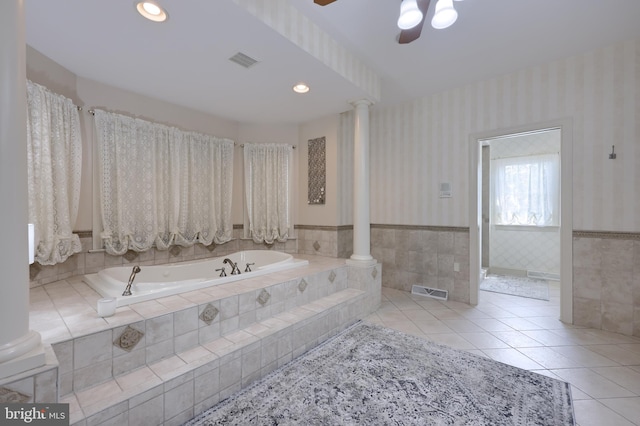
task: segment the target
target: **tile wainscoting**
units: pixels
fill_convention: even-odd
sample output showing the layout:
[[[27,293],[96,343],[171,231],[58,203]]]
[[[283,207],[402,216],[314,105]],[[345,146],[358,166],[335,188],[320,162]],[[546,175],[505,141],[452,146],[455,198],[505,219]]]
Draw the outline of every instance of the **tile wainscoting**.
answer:
[[[629,335],[640,336],[640,233],[579,231],[573,230],[573,300],[574,324]]]
[[[434,288],[448,290],[450,300],[465,303],[470,302],[469,285],[469,229],[465,227],[451,227],[371,224],[371,255],[383,265],[382,286],[411,292],[412,285],[416,284]]]
[[[353,252],[353,225],[335,226],[324,226],[296,225],[295,228],[297,233],[298,243],[298,253],[302,254],[315,255],[340,258],[349,258]]]

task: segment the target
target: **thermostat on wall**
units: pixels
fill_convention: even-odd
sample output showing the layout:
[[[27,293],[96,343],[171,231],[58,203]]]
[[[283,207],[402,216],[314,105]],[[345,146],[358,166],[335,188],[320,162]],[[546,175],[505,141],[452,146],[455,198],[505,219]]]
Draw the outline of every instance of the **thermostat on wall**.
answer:
[[[440,183],[440,198],[451,198],[452,196],[451,184],[448,182],[442,182],[444,183]]]

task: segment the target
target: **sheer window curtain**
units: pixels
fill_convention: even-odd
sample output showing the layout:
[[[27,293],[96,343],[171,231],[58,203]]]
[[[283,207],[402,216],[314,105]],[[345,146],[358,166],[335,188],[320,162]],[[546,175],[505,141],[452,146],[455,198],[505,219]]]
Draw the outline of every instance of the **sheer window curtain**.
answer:
[[[545,154],[521,157],[505,158],[492,160],[491,169],[494,193],[492,211],[494,224],[505,225],[554,226],[559,226],[560,208],[559,154]]]
[[[98,143],[100,202],[102,225],[101,237],[107,253],[121,255],[128,250],[143,251],[150,249],[154,245],[160,249],[168,249],[171,245],[190,246],[198,242],[205,245],[225,243],[232,238],[231,205],[233,177],[233,141],[171,127],[100,110],[95,110],[95,121]]]
[[[292,146],[282,144],[253,144],[245,143],[244,148],[245,191],[250,235],[254,242],[272,244],[276,241],[283,242],[288,239],[290,224],[290,175]]]
[[[81,176],[82,151],[78,109],[70,99],[54,93],[42,86],[28,80],[27,85],[28,206],[29,222],[34,224],[35,234],[35,261],[43,265],[52,265],[63,262],[72,255],[81,251],[81,245],[78,235],[72,233],[78,212]]]

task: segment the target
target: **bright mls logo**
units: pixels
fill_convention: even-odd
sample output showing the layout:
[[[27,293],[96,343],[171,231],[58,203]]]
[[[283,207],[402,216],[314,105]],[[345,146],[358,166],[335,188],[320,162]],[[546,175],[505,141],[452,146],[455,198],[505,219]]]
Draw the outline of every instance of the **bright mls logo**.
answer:
[[[53,404],[27,404],[10,403],[6,404],[0,404],[0,425],[24,425],[47,426],[69,426],[69,404],[63,404],[59,403]]]

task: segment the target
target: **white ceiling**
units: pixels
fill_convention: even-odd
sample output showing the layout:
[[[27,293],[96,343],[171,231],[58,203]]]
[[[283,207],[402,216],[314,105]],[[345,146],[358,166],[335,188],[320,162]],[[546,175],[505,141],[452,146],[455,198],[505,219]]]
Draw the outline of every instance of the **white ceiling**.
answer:
[[[25,0],[26,38],[29,45],[79,76],[240,122],[257,123],[301,122],[350,109],[349,102],[368,95],[360,89],[304,51],[231,0],[158,0],[168,11],[170,18],[164,25],[147,21],[136,13],[134,0]],[[591,50],[620,41],[640,37],[640,0],[466,0],[454,3],[460,16],[453,26],[444,30],[435,30],[425,23],[421,38],[407,46],[396,43],[399,0],[339,0],[326,7],[315,6],[312,0],[288,0],[302,13],[379,75],[382,82],[382,95],[378,105],[389,105]],[[261,61],[248,70],[227,60],[239,51]],[[299,81],[306,81],[313,88],[307,95],[297,95],[290,88]],[[431,19],[436,0],[432,0],[427,19]],[[263,0],[267,8],[270,0]]]

